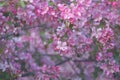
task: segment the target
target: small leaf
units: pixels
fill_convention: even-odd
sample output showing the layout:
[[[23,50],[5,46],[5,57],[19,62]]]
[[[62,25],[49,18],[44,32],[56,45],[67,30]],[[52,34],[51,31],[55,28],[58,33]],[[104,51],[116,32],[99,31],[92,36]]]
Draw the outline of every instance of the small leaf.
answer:
[[[0,2],[0,7],[4,6],[6,3],[7,2]]]
[[[51,56],[51,59],[54,60],[61,61],[62,60],[60,55],[55,55],[57,56]]]
[[[108,0],[111,2],[117,1],[115,0]]]
[[[100,23],[99,27],[102,28],[106,25],[105,21],[103,20],[101,20]]]
[[[116,62],[119,63],[119,60],[120,50],[114,50],[114,52],[113,56]]]
[[[52,43],[52,39],[48,39],[48,44]]]
[[[9,25],[11,25],[13,23],[10,21],[5,22]]]
[[[95,79],[97,78],[100,72],[102,72],[102,71],[99,67],[95,67],[94,70],[93,75]]]
[[[71,24],[70,23],[69,27],[72,31],[73,25],[74,24]]]
[[[4,48],[0,48],[0,54],[2,54],[4,50],[2,49]]]
[[[4,11],[3,16],[7,17],[12,13],[9,12],[5,12]]]
[[[10,74],[11,73],[5,72],[0,72],[0,80],[10,80],[10,78],[12,78]]]
[[[20,6],[24,8],[26,7],[24,6],[26,6],[24,1],[20,0]]]
[[[48,4],[49,6],[53,6],[55,4],[51,1],[49,1]]]

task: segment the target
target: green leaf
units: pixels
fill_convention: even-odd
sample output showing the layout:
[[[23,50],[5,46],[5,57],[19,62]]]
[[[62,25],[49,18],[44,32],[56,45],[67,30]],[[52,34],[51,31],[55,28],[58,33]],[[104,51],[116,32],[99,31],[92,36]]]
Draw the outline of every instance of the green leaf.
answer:
[[[53,6],[55,4],[51,1],[49,1],[48,4],[49,6]]]
[[[24,6],[26,6],[24,1],[20,0],[20,6],[24,8],[26,7]]]
[[[9,12],[5,12],[4,11],[3,16],[7,17],[12,13]]]
[[[48,39],[48,44],[52,43],[52,39]]]
[[[120,50],[114,50],[114,52],[113,56],[117,63],[119,63],[119,60]]]
[[[4,50],[3,48],[0,48],[0,54],[2,54]]]
[[[60,55],[54,55],[56,56],[51,56],[51,59],[57,61],[61,61],[62,60]]]
[[[73,25],[74,24],[71,24],[70,23],[69,27],[72,31]]]
[[[94,49],[92,52],[92,56],[95,56],[98,51],[99,45],[99,43],[98,43],[96,38],[94,36],[93,41],[95,45],[94,46],[92,45]]]
[[[9,25],[11,25],[13,23],[10,21],[5,22]]]
[[[0,7],[4,6],[6,3],[7,2],[0,2]]]
[[[117,1],[115,0],[108,0],[111,2]]]
[[[95,78],[95,80],[98,76],[102,71],[99,67],[95,67],[94,69],[93,76]]]
[[[99,27],[102,28],[106,25],[105,21],[103,20],[101,20],[100,23]]]
[[[0,80],[10,80],[11,77],[10,73],[6,72],[0,72]]]

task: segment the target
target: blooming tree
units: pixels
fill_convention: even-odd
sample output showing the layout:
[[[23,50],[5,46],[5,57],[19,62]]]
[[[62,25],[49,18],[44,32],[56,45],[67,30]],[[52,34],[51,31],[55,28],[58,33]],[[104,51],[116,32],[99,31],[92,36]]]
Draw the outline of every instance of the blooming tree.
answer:
[[[0,0],[0,80],[119,80],[120,78],[120,4],[120,0]]]

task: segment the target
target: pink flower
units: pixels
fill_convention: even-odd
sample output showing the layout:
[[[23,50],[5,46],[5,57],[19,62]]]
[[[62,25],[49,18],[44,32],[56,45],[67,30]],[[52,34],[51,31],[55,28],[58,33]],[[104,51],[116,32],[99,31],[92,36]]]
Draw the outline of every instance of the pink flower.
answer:
[[[75,17],[71,10],[68,6],[66,6],[63,4],[58,4],[58,9],[60,10],[60,14],[61,18],[66,19],[64,20],[69,20],[74,18]]]
[[[102,29],[98,31],[97,32],[96,37],[98,41],[104,45],[107,43],[112,42],[110,41],[114,39],[114,34],[111,28],[107,27],[107,28]]]
[[[65,42],[58,41],[57,44],[56,48],[62,51],[65,51],[69,48],[67,48],[67,43]]]

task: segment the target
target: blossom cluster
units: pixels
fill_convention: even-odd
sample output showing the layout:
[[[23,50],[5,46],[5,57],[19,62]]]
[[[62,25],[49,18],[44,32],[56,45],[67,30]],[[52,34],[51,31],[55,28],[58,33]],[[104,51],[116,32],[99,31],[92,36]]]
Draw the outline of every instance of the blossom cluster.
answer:
[[[7,75],[4,79],[0,77],[0,80],[70,80],[68,79],[77,80],[120,80],[120,4],[120,0],[0,0],[0,76]]]

